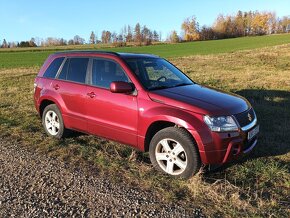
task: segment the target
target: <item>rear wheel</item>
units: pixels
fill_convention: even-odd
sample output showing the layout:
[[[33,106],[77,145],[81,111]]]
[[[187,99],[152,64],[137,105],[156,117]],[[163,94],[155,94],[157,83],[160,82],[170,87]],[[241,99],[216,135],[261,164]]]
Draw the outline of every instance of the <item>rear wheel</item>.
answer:
[[[201,166],[200,156],[196,146],[195,142],[192,137],[185,129],[173,127],[168,127],[157,132],[151,141],[149,149],[150,159],[154,167],[163,172],[171,175],[175,177],[189,178],[198,172]]]
[[[65,129],[61,113],[57,106],[54,104],[52,104],[45,107],[42,118],[42,123],[46,133],[50,136],[61,139],[66,133],[68,131]]]

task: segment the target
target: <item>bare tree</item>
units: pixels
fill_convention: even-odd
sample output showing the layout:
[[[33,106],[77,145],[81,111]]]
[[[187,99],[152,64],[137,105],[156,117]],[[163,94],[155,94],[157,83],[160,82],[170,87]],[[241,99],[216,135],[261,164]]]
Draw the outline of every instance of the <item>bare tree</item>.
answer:
[[[152,41],[153,36],[151,31],[144,25],[142,29],[141,34],[142,42],[146,43],[144,44],[146,45],[150,45]]]
[[[37,47],[37,46],[35,42],[35,38],[32,37],[30,41],[29,42],[29,47]]]
[[[74,44],[74,40],[72,39],[71,38],[68,42],[68,45],[73,45]]]
[[[35,42],[37,46],[41,46],[41,44],[43,40],[43,39],[38,38],[40,37],[36,37],[35,40]]]
[[[59,45],[64,46],[62,45],[67,45],[67,41],[65,39],[61,38],[60,40],[59,38]]]
[[[132,42],[133,40],[133,36],[132,29],[130,25],[128,25],[127,32],[127,34],[125,38],[126,40],[126,42]]]
[[[121,36],[122,42],[125,41],[126,41],[126,36],[127,38],[128,32],[127,25],[124,25],[123,29],[122,29],[120,34]],[[118,38],[120,38],[119,36]]]
[[[111,41],[112,35],[110,31],[103,30],[102,33],[102,39],[101,37],[102,43],[110,43]]]
[[[9,48],[12,48],[17,47],[17,43],[15,42],[9,42],[8,45]]]
[[[85,40],[78,35],[74,36],[73,40],[75,45],[80,45],[85,43]]]
[[[137,23],[134,29],[134,42],[138,43],[140,46],[142,42],[141,28],[139,23]]]
[[[214,31],[211,27],[208,27],[204,25],[204,27],[203,25],[200,31],[200,40],[211,40],[216,39],[216,35]]]
[[[117,33],[115,32],[114,31],[111,35],[111,39],[113,43],[117,43],[118,41]],[[105,36],[106,38],[106,33]]]

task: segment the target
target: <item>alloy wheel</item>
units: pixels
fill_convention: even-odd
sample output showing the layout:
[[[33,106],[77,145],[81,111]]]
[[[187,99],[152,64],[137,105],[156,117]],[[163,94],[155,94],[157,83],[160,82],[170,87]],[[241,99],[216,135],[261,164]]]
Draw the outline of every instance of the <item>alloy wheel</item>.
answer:
[[[171,175],[178,175],[182,173],[183,173],[187,166],[188,161],[187,160],[187,156],[185,151],[183,147],[180,143],[175,140],[167,138],[161,140],[156,147],[155,151],[155,155],[158,165],[167,173]]]
[[[47,112],[45,116],[45,126],[47,130],[50,134],[54,136],[57,135],[60,129],[60,123],[58,115],[57,115],[54,111],[51,110],[47,111]]]

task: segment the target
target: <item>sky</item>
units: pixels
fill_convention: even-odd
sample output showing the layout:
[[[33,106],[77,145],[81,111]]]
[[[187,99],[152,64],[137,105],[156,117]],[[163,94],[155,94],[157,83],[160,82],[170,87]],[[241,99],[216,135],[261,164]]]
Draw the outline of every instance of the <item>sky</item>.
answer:
[[[100,39],[102,30],[106,30],[119,32],[124,25],[129,25],[134,26],[138,21],[142,26],[145,25],[152,30],[156,30],[162,33],[163,40],[173,30],[181,31],[181,24],[185,18],[195,15],[200,25],[212,25],[215,19],[219,14],[230,15],[234,15],[238,10],[245,11],[274,11],[280,17],[290,15],[290,0],[182,0],[145,0],[141,1],[137,0],[84,0],[80,1],[72,0],[68,1],[64,0],[50,0],[46,1],[26,0],[0,0],[0,43],[4,38],[8,41],[16,41],[29,40],[33,37],[45,38],[50,37],[69,39],[73,38],[75,35],[79,35],[88,41],[91,31],[94,31]]]

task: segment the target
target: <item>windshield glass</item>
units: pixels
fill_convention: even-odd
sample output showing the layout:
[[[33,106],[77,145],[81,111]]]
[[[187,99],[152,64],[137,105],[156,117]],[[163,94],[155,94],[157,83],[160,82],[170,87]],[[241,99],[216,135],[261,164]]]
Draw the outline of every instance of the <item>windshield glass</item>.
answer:
[[[149,90],[153,90],[170,88],[179,86],[190,85],[195,84],[179,70],[171,64],[165,60],[161,58],[129,58],[125,60],[131,69],[137,76],[141,82],[144,87]]]

